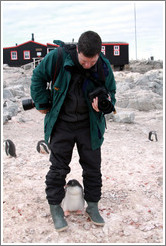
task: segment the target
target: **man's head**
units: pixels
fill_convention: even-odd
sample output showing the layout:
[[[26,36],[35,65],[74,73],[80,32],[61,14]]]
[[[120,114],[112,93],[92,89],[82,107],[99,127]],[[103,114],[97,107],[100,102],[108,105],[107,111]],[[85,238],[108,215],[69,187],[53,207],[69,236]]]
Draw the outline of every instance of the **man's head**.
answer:
[[[101,48],[102,42],[100,36],[96,33],[92,31],[87,31],[82,34],[79,39],[78,42],[77,48],[78,56],[79,63],[81,64],[83,68],[88,69],[95,65],[99,57],[100,51],[101,53]]]

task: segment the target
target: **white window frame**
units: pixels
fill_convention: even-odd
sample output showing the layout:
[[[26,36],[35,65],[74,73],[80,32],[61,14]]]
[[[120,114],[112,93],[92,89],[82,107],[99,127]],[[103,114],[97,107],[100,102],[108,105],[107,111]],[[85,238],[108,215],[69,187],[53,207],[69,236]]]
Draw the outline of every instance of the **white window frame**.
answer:
[[[18,60],[17,53],[17,51],[11,51],[11,60]]]
[[[28,50],[24,50],[23,53],[24,60],[29,60],[30,58],[30,51]]]
[[[119,56],[120,55],[120,51],[118,50],[114,50],[114,56]]]
[[[118,45],[114,45],[114,56],[120,56],[120,46]]]
[[[119,45],[114,45],[114,50],[120,50],[120,49]]]
[[[105,46],[103,46],[101,47],[101,51],[105,56]]]

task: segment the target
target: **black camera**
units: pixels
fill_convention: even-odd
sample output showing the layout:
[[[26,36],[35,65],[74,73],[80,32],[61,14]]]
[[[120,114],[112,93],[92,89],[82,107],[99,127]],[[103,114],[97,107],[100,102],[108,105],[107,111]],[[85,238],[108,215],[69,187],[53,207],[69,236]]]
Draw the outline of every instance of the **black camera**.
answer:
[[[97,88],[93,91],[89,93],[89,99],[92,104],[94,98],[98,97],[98,106],[99,110],[103,112],[105,114],[112,113],[110,112],[115,111],[114,105],[111,103],[111,99],[109,98],[109,94],[108,94],[106,89],[103,87],[99,87]]]
[[[30,99],[26,99],[22,100],[22,105],[24,110],[29,110],[35,107],[35,104],[31,98]],[[52,104],[52,102],[50,101],[47,103],[39,104],[39,108],[45,109],[50,108],[51,108]]]
[[[24,110],[28,110],[34,108],[35,106],[35,105],[32,99],[31,98],[29,99],[22,100],[22,105]]]

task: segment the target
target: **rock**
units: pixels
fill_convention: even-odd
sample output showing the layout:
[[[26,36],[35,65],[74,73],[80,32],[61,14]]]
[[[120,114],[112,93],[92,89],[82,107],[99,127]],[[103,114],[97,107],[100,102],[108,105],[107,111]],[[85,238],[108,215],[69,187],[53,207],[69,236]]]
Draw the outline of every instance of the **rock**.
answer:
[[[147,111],[155,109],[162,109],[163,105],[163,70],[161,69],[156,69],[148,71],[144,74],[134,73],[128,72],[127,74],[127,71],[118,73],[116,72],[114,73],[116,82],[117,82],[117,96],[116,94],[117,101],[116,105],[117,107],[126,108],[130,108],[142,111]]]
[[[135,84],[140,86],[141,89],[148,90],[150,89],[151,90],[155,93],[156,93],[162,96],[163,94],[163,72],[160,68],[159,70],[153,70],[149,71],[142,76],[142,77],[137,79],[135,83]]]
[[[3,112],[4,116],[3,118],[3,122],[5,123],[14,116],[21,110],[23,110],[21,104],[22,99],[26,97],[30,98],[30,86],[31,82],[32,68],[31,70],[27,70],[27,73],[23,68],[17,67],[9,67],[8,65],[4,64],[3,77],[4,82],[3,87],[3,101],[4,99],[3,108],[4,106]]]
[[[159,60],[158,61],[152,60],[131,60],[129,64],[127,69],[132,72],[138,72],[143,74],[144,73],[145,73],[150,70],[157,69],[162,69],[163,67],[163,61]]]
[[[119,112],[121,113],[113,114],[113,119],[115,122],[124,123],[134,123],[135,116],[134,112]]]
[[[162,109],[163,105],[163,68],[162,70],[163,63],[160,61],[146,61],[131,61],[129,65],[127,70],[124,71],[114,72],[117,87],[116,100],[117,98],[116,107],[123,109],[131,109],[131,111],[126,113],[126,110],[113,116],[106,116],[107,119],[111,119],[117,122],[129,123],[133,123],[135,118],[133,110],[146,111],[157,109]],[[23,98],[30,98],[30,89],[31,79],[33,68],[26,66],[27,70],[20,67],[10,67],[4,63],[3,68],[3,82],[4,80],[3,88],[3,99],[8,101],[8,107],[4,107],[4,123],[9,119],[15,115],[21,110],[23,110],[21,106],[21,102]]]
[[[9,89],[12,93],[14,97],[21,97],[19,98],[24,97],[25,97],[24,86],[22,85],[15,85],[12,87],[8,87],[8,91]]]
[[[9,112],[4,112],[3,115],[3,124],[7,123],[10,119],[11,121],[11,116],[7,113]]]
[[[12,101],[9,100],[5,102],[5,106],[3,108],[3,117],[4,115],[3,119],[3,123],[5,123],[14,116],[18,114],[18,112],[19,112],[17,103],[12,102]]]
[[[162,98],[160,98],[155,95],[151,91],[151,93],[146,92],[148,93],[143,93],[145,94],[141,97],[138,97],[137,104],[138,105],[137,109],[141,111],[147,111],[155,109],[162,109]],[[130,103],[129,106],[130,108]]]
[[[32,68],[33,68],[33,63],[29,63],[31,64],[26,64],[22,66],[24,69],[24,70],[28,70]]]
[[[14,97],[14,96],[11,90],[6,88],[4,89],[3,90],[3,98],[5,99],[9,99],[13,97]]]
[[[116,79],[117,85],[120,81],[120,83],[130,83],[130,86],[135,85],[133,85],[137,79],[143,77],[143,75],[139,73],[132,72],[126,71],[122,71],[124,72],[114,72],[114,75]]]
[[[4,70],[9,68],[9,65],[7,64],[3,64],[3,68]]]

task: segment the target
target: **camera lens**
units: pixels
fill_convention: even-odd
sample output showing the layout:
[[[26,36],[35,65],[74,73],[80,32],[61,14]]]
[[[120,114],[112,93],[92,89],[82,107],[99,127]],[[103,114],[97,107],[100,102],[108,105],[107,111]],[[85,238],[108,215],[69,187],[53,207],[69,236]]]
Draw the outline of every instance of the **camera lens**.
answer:
[[[22,105],[24,110],[28,110],[34,108],[35,106],[35,105],[32,100],[33,99],[26,99],[22,101]]]
[[[103,112],[105,114],[111,113],[114,109],[114,108],[113,104],[108,100],[110,99],[104,99],[100,101],[99,100],[98,106],[99,110]]]
[[[101,100],[99,103],[99,110],[100,108],[103,109],[107,109],[108,105],[109,107],[110,102],[107,100]]]

